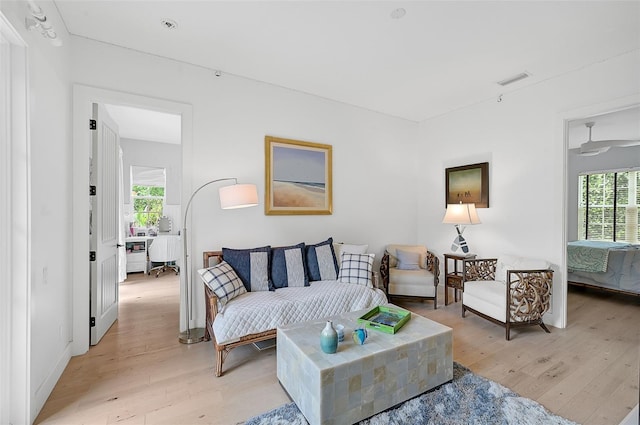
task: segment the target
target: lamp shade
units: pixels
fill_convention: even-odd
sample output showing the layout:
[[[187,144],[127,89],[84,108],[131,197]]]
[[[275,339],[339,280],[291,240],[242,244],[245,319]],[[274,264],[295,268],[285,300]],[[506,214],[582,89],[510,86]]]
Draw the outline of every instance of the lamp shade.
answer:
[[[479,224],[481,223],[476,210],[475,204],[464,204],[448,204],[446,212],[444,217],[442,223],[447,224],[467,225],[472,224]]]
[[[233,209],[249,207],[258,205],[258,197],[256,184],[235,184],[234,185],[224,186],[219,189],[220,204],[222,209]]]

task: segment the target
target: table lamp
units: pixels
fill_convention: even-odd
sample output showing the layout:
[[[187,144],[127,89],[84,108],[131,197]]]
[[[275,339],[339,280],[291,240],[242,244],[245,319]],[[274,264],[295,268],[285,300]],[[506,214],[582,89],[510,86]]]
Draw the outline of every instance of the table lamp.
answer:
[[[454,224],[457,232],[457,236],[452,243],[451,250],[454,252],[460,248],[465,254],[469,253],[469,249],[463,234],[465,228],[464,225],[480,224],[481,223],[478,216],[475,204],[461,204],[448,204],[446,212],[442,222],[444,224]]]

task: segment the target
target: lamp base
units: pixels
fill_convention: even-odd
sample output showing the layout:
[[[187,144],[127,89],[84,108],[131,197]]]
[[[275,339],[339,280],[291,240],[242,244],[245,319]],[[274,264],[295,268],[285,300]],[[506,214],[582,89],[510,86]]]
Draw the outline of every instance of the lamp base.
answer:
[[[194,328],[187,331],[181,332],[179,335],[179,342],[183,344],[191,344],[198,343],[204,340],[204,336],[205,332],[204,328]]]

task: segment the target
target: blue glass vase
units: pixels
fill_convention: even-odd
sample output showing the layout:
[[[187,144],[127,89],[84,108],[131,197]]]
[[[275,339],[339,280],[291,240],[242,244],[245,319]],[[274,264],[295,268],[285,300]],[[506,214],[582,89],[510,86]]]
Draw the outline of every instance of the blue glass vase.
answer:
[[[334,329],[331,321],[327,321],[325,328],[322,331],[320,337],[320,346],[323,352],[328,354],[332,354],[337,352],[338,340],[338,336],[336,330]]]

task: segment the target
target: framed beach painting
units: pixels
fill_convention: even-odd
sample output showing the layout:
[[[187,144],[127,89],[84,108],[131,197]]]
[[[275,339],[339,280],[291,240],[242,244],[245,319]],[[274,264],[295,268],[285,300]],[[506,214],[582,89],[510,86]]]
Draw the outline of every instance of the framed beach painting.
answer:
[[[489,208],[489,185],[488,172],[489,162],[484,162],[470,165],[448,168],[445,169],[446,187],[446,204],[469,203],[474,203],[477,208]]]
[[[265,136],[265,215],[325,215],[332,214],[332,149],[331,145],[291,140],[269,136]]]

